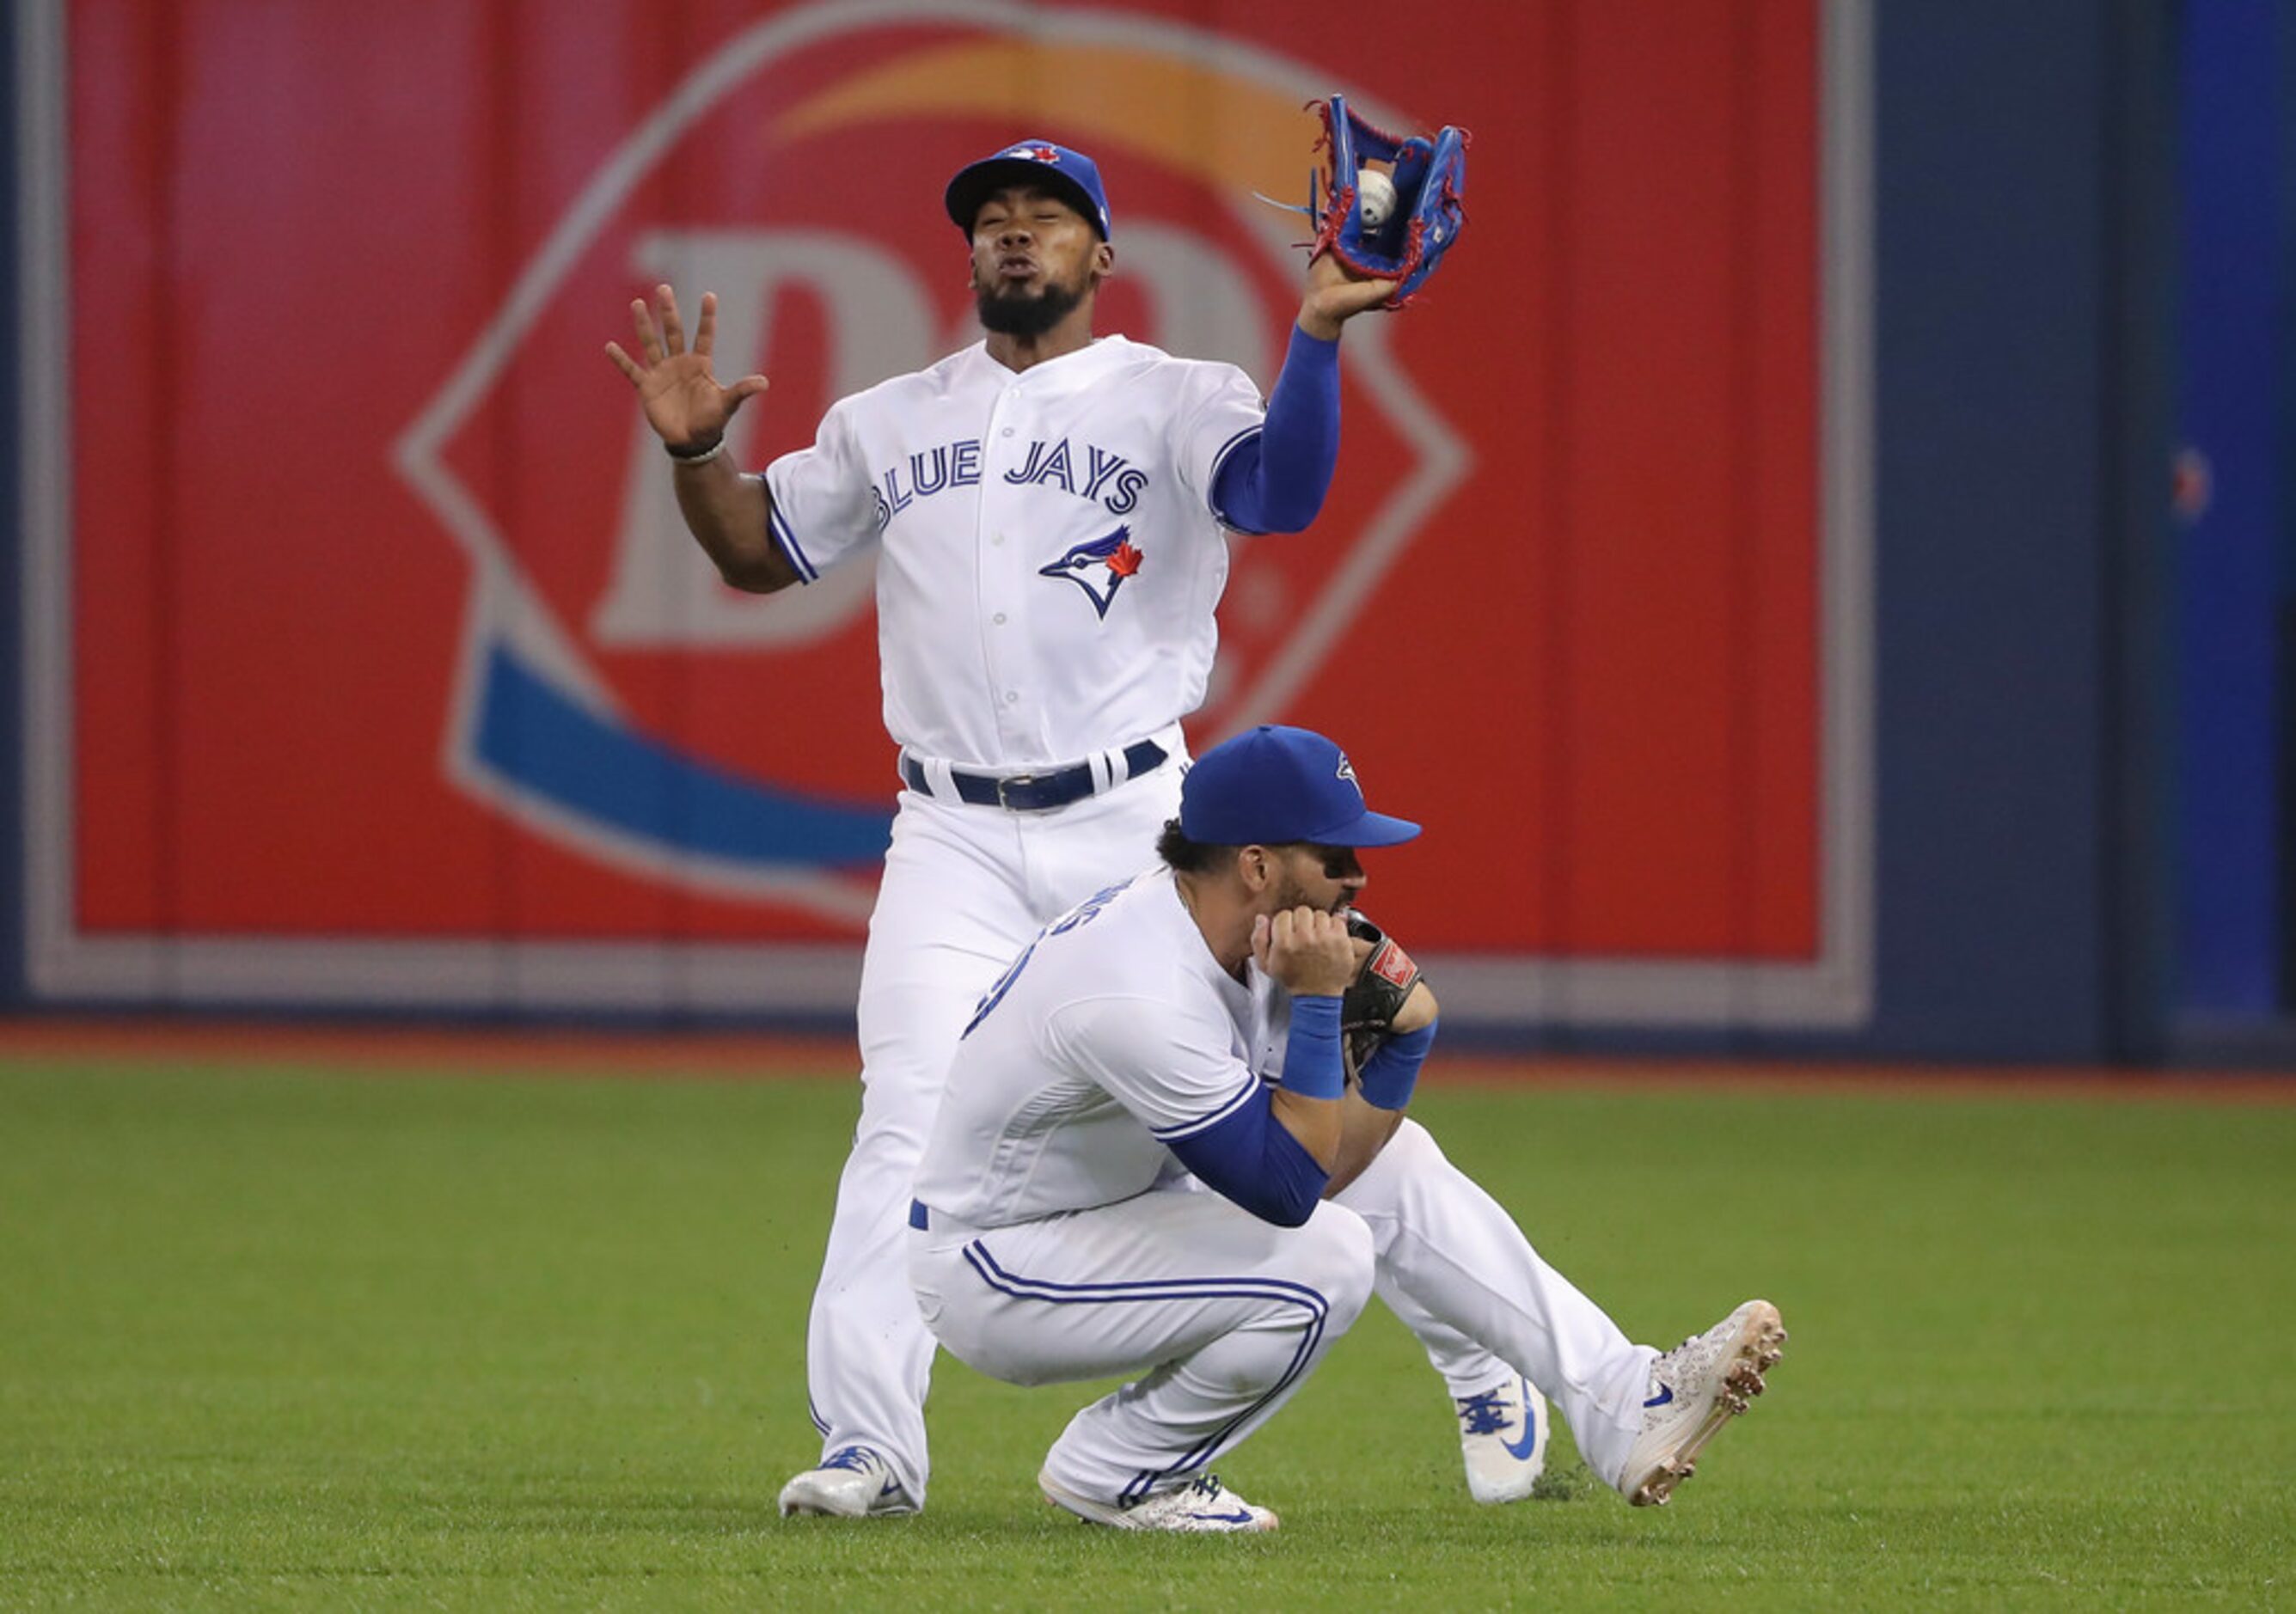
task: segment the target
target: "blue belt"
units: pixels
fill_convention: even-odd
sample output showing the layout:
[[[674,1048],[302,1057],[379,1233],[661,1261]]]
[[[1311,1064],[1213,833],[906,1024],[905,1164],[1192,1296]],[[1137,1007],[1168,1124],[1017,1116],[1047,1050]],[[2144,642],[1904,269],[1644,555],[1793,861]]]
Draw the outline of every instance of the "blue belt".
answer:
[[[910,1227],[916,1230],[929,1230],[929,1209],[921,1200],[913,1199],[908,1219]]]
[[[1000,807],[1011,811],[1046,810],[1071,804],[1096,792],[1093,768],[1089,763],[1079,763],[1038,774],[999,776],[950,770],[950,780],[960,800],[972,805]],[[1144,739],[1126,748],[1122,753],[1128,778],[1137,778],[1161,766],[1168,755],[1155,741]],[[909,788],[928,796],[935,793],[923,766],[904,753],[900,763],[901,775]]]

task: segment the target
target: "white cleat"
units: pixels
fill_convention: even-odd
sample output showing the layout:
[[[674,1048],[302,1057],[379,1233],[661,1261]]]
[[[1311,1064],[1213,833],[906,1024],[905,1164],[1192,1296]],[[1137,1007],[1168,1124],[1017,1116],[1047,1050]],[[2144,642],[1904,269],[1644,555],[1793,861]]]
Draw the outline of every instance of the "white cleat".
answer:
[[[1480,1395],[1457,1398],[1456,1406],[1462,1427],[1461,1445],[1471,1495],[1479,1504],[1504,1504],[1528,1498],[1543,1471],[1550,1427],[1549,1409],[1544,1397],[1521,1378]]]
[[[1687,1340],[1653,1362],[1643,1429],[1633,1446],[1617,1487],[1635,1506],[1665,1504],[1677,1483],[1692,1475],[1694,1459],[1731,1416],[1746,1412],[1751,1397],[1764,1392],[1764,1372],[1780,1360],[1787,1335],[1776,1307],[1764,1299],[1746,1301],[1714,1328]]]
[[[796,1474],[779,1494],[779,1510],[783,1516],[877,1517],[915,1513],[920,1510],[881,1454],[866,1446],[847,1446],[828,1455],[819,1467]]]
[[[1270,1510],[1250,1503],[1223,1485],[1216,1475],[1206,1475],[1191,1483],[1152,1494],[1128,1507],[1091,1500],[1054,1483],[1041,1472],[1037,1481],[1047,1500],[1090,1522],[1119,1528],[1184,1532],[1225,1532],[1273,1530],[1279,1527],[1278,1516]]]

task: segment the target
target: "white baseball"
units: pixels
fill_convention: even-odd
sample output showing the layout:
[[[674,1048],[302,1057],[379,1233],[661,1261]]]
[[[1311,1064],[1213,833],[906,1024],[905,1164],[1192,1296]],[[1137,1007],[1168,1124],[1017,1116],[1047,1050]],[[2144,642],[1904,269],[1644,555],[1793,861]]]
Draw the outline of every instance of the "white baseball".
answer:
[[[1397,194],[1393,183],[1386,174],[1377,169],[1366,167],[1358,173],[1358,203],[1361,220],[1364,228],[1375,230],[1382,226],[1391,214],[1396,205]]]

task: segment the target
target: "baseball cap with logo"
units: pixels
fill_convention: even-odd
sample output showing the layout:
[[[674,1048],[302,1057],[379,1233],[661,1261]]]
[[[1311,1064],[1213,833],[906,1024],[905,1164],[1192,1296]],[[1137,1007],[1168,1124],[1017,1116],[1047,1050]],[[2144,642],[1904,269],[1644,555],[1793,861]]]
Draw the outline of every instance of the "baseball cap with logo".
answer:
[[[982,203],[996,189],[1025,183],[1043,185],[1067,200],[1107,240],[1111,235],[1111,216],[1096,163],[1082,152],[1048,141],[1031,139],[1015,143],[960,169],[949,183],[945,194],[946,209],[957,226],[970,237]]]
[[[1351,764],[1333,741],[1302,728],[1263,725],[1215,746],[1194,762],[1182,782],[1181,832],[1193,841],[1222,846],[1306,842],[1326,846],[1374,847],[1406,842],[1422,832],[1418,823],[1370,811]]]

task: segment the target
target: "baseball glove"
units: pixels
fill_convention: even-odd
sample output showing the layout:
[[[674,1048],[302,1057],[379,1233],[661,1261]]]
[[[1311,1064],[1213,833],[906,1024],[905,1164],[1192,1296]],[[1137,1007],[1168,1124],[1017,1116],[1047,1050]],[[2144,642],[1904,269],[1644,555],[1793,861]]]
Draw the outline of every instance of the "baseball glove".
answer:
[[[1349,936],[1369,942],[1372,948],[1341,1001],[1342,1057],[1348,1080],[1356,1081],[1364,1065],[1389,1037],[1393,1020],[1421,978],[1422,971],[1403,947],[1362,914],[1350,910],[1346,919]]]
[[[1419,291],[1464,227],[1465,131],[1447,125],[1431,140],[1420,135],[1401,139],[1370,124],[1346,106],[1342,96],[1335,93],[1325,102],[1309,103],[1322,117],[1325,130],[1316,149],[1326,155],[1329,168],[1311,171],[1307,214],[1318,229],[1310,260],[1330,251],[1354,275],[1400,283],[1383,307],[1400,307]],[[1367,222],[1363,216],[1362,177],[1366,161],[1386,162],[1395,200],[1387,216]]]

